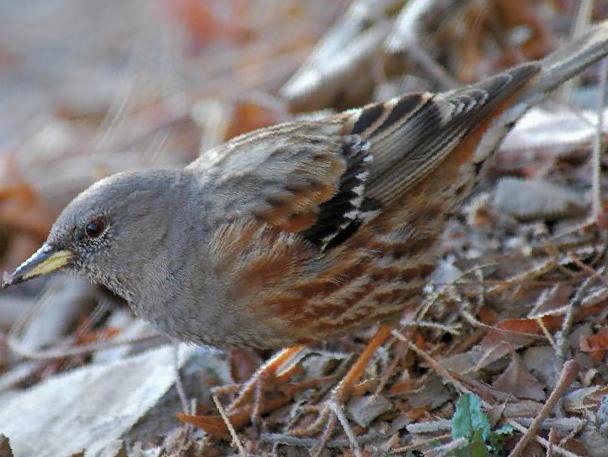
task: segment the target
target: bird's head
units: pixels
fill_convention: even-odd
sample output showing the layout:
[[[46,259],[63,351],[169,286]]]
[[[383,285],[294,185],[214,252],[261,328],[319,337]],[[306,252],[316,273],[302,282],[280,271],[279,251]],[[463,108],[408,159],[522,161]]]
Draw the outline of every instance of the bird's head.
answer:
[[[36,252],[4,280],[3,287],[8,286],[59,270],[81,273],[94,282],[103,284],[128,300],[133,285],[137,283],[137,274],[158,247],[166,233],[172,206],[169,201],[176,181],[176,172],[163,170],[141,172],[120,173],[98,181],[80,194],[64,209],[54,224],[46,241]]]

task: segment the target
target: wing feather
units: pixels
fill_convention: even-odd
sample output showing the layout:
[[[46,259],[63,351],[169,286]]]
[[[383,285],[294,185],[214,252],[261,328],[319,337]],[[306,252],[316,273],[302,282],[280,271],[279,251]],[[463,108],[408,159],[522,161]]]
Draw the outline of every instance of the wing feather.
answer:
[[[527,64],[483,81],[475,85],[442,94],[423,94],[420,105],[410,114],[395,122],[387,129],[382,125],[370,133],[369,139],[374,160],[372,175],[368,184],[369,195],[382,201],[387,202],[397,198],[418,182],[444,160],[462,139],[511,96],[539,71],[538,64]]]
[[[286,123],[241,136],[205,154],[188,168],[204,170],[204,176],[213,183],[212,190],[230,200],[221,216],[225,219],[251,217],[282,232],[297,233],[321,251],[334,247],[356,232],[359,226],[377,215],[384,205],[404,196],[407,191],[441,163],[481,121],[492,115],[538,71],[538,64],[526,64],[468,87],[441,94],[408,94],[381,104],[374,104],[321,120]]]

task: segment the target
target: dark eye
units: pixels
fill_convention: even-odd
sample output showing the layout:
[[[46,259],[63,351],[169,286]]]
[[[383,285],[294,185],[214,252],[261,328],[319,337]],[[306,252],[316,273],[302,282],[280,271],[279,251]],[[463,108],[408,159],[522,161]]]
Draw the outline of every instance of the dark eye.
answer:
[[[97,238],[102,234],[105,229],[106,224],[103,218],[99,217],[94,219],[87,223],[85,230],[86,235],[90,238]]]

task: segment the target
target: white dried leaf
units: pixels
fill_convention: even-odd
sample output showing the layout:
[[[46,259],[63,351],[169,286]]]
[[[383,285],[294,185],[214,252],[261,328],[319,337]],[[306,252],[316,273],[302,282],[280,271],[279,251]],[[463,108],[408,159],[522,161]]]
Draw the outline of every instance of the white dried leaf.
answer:
[[[532,109],[522,117],[515,127],[506,137],[500,147],[501,151],[524,151],[544,149],[550,150],[554,153],[565,153],[589,144],[596,134],[597,113],[592,111],[583,111],[577,114],[571,110],[548,110],[536,107]],[[608,134],[608,108],[604,112],[604,122],[603,131]]]
[[[280,95],[287,100],[292,111],[308,111],[321,109],[330,106],[339,93],[341,98],[347,98],[356,97],[358,92],[373,84],[372,73],[369,68],[389,30],[389,23],[383,22],[378,24],[367,30],[359,32],[354,36],[348,37],[342,49],[334,55],[327,56],[328,52],[322,48],[320,53],[315,51],[309,59],[280,90]]]
[[[379,416],[392,409],[392,404],[382,395],[367,395],[362,397],[355,397],[350,400],[347,405],[346,410],[356,423],[362,427],[366,427],[371,423]]]
[[[388,12],[402,2],[395,0],[385,0],[378,2],[358,0],[354,2],[343,16],[324,36],[318,43],[307,60],[280,90],[280,95],[288,101],[292,111],[309,111],[327,108],[339,93],[341,98],[349,99],[351,95],[364,88],[372,85],[372,73],[368,68],[376,55],[381,52],[381,46],[390,29],[392,21],[386,17]]]
[[[493,200],[494,207],[499,211],[522,221],[527,221],[540,219],[545,220],[553,220],[581,215],[585,212],[587,206],[583,196],[569,189],[544,180],[524,180],[513,178],[505,178],[498,183]]]
[[[389,53],[399,53],[408,49],[409,47],[418,45],[424,40],[428,46],[427,37],[432,40],[435,33],[437,24],[442,22],[442,20],[455,15],[455,11],[464,7],[468,3],[461,0],[410,0],[400,12],[395,21],[394,27],[386,41],[386,48]]]
[[[9,437],[16,456],[63,457],[86,449],[89,457],[97,456],[111,443],[122,436],[163,397],[174,384],[175,378],[174,350],[172,346],[166,346],[114,363],[88,366],[51,378],[15,396],[0,407],[0,430]],[[182,347],[179,367],[195,353],[192,348]],[[69,439],[64,439],[66,430],[70,430]]]

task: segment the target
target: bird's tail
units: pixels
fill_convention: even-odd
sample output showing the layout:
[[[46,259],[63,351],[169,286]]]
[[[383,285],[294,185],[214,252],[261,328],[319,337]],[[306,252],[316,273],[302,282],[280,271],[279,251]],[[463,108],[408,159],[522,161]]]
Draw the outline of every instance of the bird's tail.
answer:
[[[608,20],[596,25],[579,37],[570,42],[563,45],[557,50],[534,64],[540,70],[529,82],[525,90],[521,92],[511,104],[511,107],[504,111],[494,122],[491,128],[486,132],[475,153],[477,169],[481,170],[481,164],[495,152],[502,140],[519,119],[533,106],[543,101],[547,94],[557,87],[576,75],[589,66],[608,55]],[[531,64],[523,64],[520,68],[524,69]],[[518,67],[507,72],[518,71]]]
[[[594,26],[581,36],[566,44],[540,61],[541,71],[535,81],[522,96],[522,100],[533,99],[541,97],[580,72],[593,63],[608,55],[608,20]],[[531,100],[530,106],[538,100]]]

